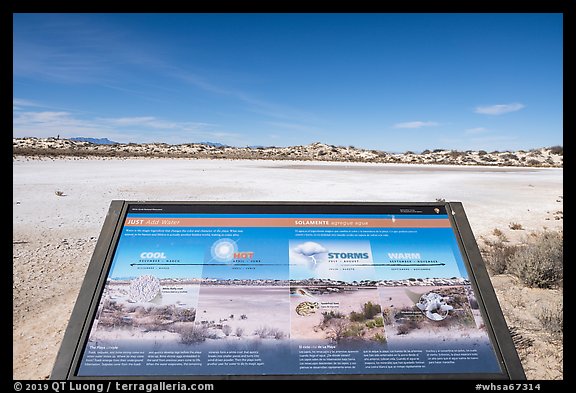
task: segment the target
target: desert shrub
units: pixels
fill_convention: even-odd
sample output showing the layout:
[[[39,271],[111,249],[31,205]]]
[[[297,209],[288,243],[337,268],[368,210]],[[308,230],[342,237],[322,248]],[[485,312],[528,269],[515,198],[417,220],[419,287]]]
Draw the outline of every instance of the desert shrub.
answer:
[[[247,315],[245,314],[243,314],[239,317],[243,320],[247,319]]]
[[[528,160],[527,159],[526,164],[529,166],[540,166],[541,164],[539,160],[533,158]]]
[[[421,152],[423,153],[420,153],[424,155],[425,154],[430,154],[431,152],[431,151],[427,149]]]
[[[415,152],[409,150],[404,153],[406,155],[413,155],[414,153]]]
[[[386,325],[390,325],[393,323],[394,319],[394,317],[393,312],[391,308],[385,308],[382,312],[383,317],[383,321]]]
[[[244,329],[240,327],[237,327],[235,331],[236,336],[238,337],[242,337],[244,333]]]
[[[332,311],[322,312],[323,318],[323,323],[327,323],[330,320],[334,318],[343,318],[344,316],[342,313],[331,310]]]
[[[466,153],[455,150],[451,150],[453,151],[450,151],[448,155],[449,155],[450,158],[454,159],[459,157],[465,155],[465,154]]]
[[[364,336],[365,332],[364,327],[362,324],[353,323],[355,324],[350,324],[346,329],[343,334],[343,337],[348,338],[355,338]]]
[[[106,309],[107,309],[111,311],[124,311],[124,306],[114,300],[111,300],[105,305]]]
[[[265,326],[259,328],[255,330],[254,334],[259,336],[261,338],[270,338],[281,339],[285,337],[285,333],[280,330],[277,328],[272,328]]]
[[[517,250],[510,258],[508,271],[519,277],[525,285],[532,287],[549,288],[556,286],[563,278],[563,232],[544,231],[536,234],[523,246],[518,248]]]
[[[260,327],[254,331],[254,335],[258,335],[260,338],[264,338],[268,337],[269,333],[269,331],[268,327]]]
[[[378,304],[374,304],[370,301],[369,301],[363,305],[363,309],[362,312],[366,320],[367,319],[371,319],[375,316],[381,312],[381,306]]]
[[[232,330],[231,326],[227,325],[223,325],[221,331],[226,335],[224,336],[229,336],[232,331]]]
[[[173,311],[173,315],[172,313],[173,320],[183,322],[193,322],[195,319],[196,312],[194,308],[174,308]]]
[[[509,228],[513,230],[522,230],[523,228],[521,224],[520,223],[512,222],[509,224]]]
[[[479,150],[478,153],[479,156],[482,156],[488,154],[485,150]]]
[[[379,333],[378,333],[373,336],[372,340],[381,343],[386,343],[387,341],[386,337],[383,335]]]
[[[412,330],[415,328],[409,323],[402,323],[397,326],[397,335],[403,335],[407,334]]]
[[[208,329],[204,326],[199,326],[192,323],[185,325],[179,329],[180,339],[182,343],[187,344],[193,344],[205,341],[205,339],[209,336]]]
[[[499,229],[498,228],[494,228],[492,232],[493,235],[499,237],[504,237],[505,239],[505,236],[503,232]]]
[[[152,307],[146,310],[150,315],[157,315],[166,317],[167,319],[172,317],[173,316],[175,307],[172,305],[167,305],[163,306],[157,307]]]
[[[563,155],[563,147],[558,145],[550,147],[550,153],[552,154],[559,155]]]
[[[507,272],[510,259],[514,254],[516,252],[517,246],[509,244],[505,236],[502,234],[495,240],[484,240],[485,245],[482,249],[481,252],[489,272],[493,274],[502,274]]]
[[[363,313],[360,313],[353,311],[349,314],[349,319],[353,322],[362,322],[366,319]]]
[[[431,152],[433,153],[437,153],[442,152],[446,149],[435,149]]]
[[[274,328],[273,330],[272,328],[271,334],[274,338],[274,339],[278,340],[283,338],[285,337],[285,333],[282,331],[276,328]]]
[[[382,317],[376,317],[372,320],[368,320],[365,324],[367,328],[383,327],[384,326]]]
[[[449,321],[457,326],[468,327],[472,327],[476,325],[473,315],[468,311],[460,309],[461,310],[456,310],[452,311],[450,315],[444,321]]]
[[[545,329],[551,333],[558,335],[563,333],[563,302],[560,303],[548,308],[544,308],[536,315],[543,327]]]
[[[506,153],[502,155],[501,158],[511,160],[517,160],[519,159],[518,156],[512,153]]]

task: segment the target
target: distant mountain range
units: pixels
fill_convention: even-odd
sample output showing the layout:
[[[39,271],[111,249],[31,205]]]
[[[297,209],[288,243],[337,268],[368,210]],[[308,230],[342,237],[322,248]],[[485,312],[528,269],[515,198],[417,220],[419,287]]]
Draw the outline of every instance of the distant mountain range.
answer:
[[[113,141],[106,138],[102,138],[80,137],[73,137],[67,139],[77,142],[86,142],[101,145],[117,145],[122,143]],[[216,147],[227,147],[228,145],[216,142],[204,141],[206,142],[197,142],[197,144]]]
[[[228,145],[223,144],[216,142],[211,142],[208,141],[204,142],[198,142],[198,144],[210,146],[217,147],[228,147]]]
[[[100,138],[80,137],[74,137],[68,139],[70,140],[78,142],[87,142],[95,144],[104,145],[115,145],[120,143],[118,142],[112,141],[106,138]]]

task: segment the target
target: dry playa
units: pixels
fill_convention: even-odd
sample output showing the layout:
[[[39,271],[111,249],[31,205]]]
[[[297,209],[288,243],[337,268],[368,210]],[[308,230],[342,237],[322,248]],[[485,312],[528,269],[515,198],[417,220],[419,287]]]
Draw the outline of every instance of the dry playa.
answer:
[[[562,228],[563,222],[557,213],[563,211],[563,168],[465,166],[332,162],[220,160],[152,158],[103,158],[97,159],[16,157],[13,161],[13,375],[16,380],[48,378],[111,200],[255,201],[369,201],[404,202],[433,201],[438,198],[462,202],[476,237],[490,234],[494,228],[500,228],[513,241],[534,230]],[[562,343],[543,345],[545,336],[538,336],[533,347],[521,354],[529,379],[562,379],[562,365],[557,363],[562,357]],[[509,325],[522,326],[517,305],[510,305],[510,301],[530,303],[526,296],[542,294],[531,291],[523,292],[519,284],[500,277],[494,277],[495,287]],[[539,330],[538,321],[531,319],[522,334],[532,336]],[[510,230],[511,223],[521,224],[521,230]],[[562,296],[559,290],[554,296]]]

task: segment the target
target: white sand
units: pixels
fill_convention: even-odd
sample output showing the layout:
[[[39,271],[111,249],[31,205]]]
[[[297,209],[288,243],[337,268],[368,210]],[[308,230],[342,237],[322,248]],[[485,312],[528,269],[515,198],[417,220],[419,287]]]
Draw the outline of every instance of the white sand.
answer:
[[[194,200],[331,201],[433,201],[437,198],[462,202],[474,231],[480,233],[497,226],[505,227],[512,221],[519,222],[527,229],[540,228],[547,211],[561,210],[562,205],[556,201],[562,193],[563,169],[553,168],[525,168],[453,167],[432,165],[333,163],[309,163],[266,161],[186,160],[181,159],[35,160],[18,159],[14,161],[13,201],[14,205],[13,221],[16,232],[32,224],[47,229],[71,230],[75,232],[82,230],[97,236],[110,202],[114,199],[137,200]],[[59,198],[53,193],[58,189],[67,195]]]
[[[563,220],[554,220],[554,212],[563,210],[563,168],[519,168],[457,167],[429,165],[291,162],[287,161],[244,161],[165,159],[38,159],[16,158],[13,163],[13,237],[14,361],[13,378],[46,378],[50,372],[73,306],[111,200],[159,200],[208,201],[212,200],[283,201],[433,201],[437,198],[462,202],[476,236],[487,234],[497,226],[511,237],[542,228],[562,228]],[[512,222],[520,223],[525,230],[511,231],[507,226]],[[56,196],[54,191],[63,191],[65,196]]]

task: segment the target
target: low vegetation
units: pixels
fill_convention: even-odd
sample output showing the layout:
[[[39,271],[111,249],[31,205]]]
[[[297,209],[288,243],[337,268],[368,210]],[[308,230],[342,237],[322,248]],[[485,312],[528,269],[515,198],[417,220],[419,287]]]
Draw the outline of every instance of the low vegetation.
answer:
[[[513,230],[522,230],[523,228],[524,227],[520,224],[515,222],[513,222],[509,224],[509,228]]]
[[[546,330],[554,335],[563,335],[563,301],[561,301],[553,306],[545,307],[537,314],[537,317],[540,322],[545,330]]]
[[[516,252],[517,246],[510,244],[508,239],[502,231],[496,228],[493,232],[493,236],[497,237],[493,240],[489,239],[484,239],[484,246],[481,250],[482,254],[488,270],[492,274],[503,274],[507,272],[511,256]]]
[[[133,143],[125,144],[105,145],[54,138],[13,138],[13,157],[21,156],[30,157],[46,157],[50,158],[69,157],[74,159],[89,158],[117,158],[122,159],[132,157],[165,158],[210,159],[292,160],[314,161],[363,162],[388,163],[440,164],[513,166],[563,167],[563,146],[554,146],[549,148],[535,149],[529,152],[503,152],[493,151],[489,153],[483,150],[475,151],[469,150],[465,151],[441,149],[425,150],[420,154],[410,151],[402,153],[389,153],[379,150],[330,145],[318,142],[312,144],[282,147],[272,146],[243,147],[221,146],[199,143],[188,143],[173,145],[162,143],[137,144]]]
[[[493,234],[497,237],[493,240],[483,239],[485,245],[481,250],[489,272],[493,274],[500,274],[507,273],[515,275],[527,286],[541,288],[555,288],[562,284],[563,276],[563,231],[546,231],[535,232],[525,237],[520,245],[511,245],[505,235],[499,230],[494,230]]]
[[[352,311],[347,315],[340,312],[331,310],[322,313],[324,319],[317,328],[324,331],[327,338],[338,343],[344,341],[348,341],[361,339],[384,343],[386,342],[386,338],[383,333],[384,321],[381,306],[368,301],[362,305],[358,311]]]
[[[259,328],[254,331],[254,334],[263,339],[268,338],[281,339],[285,337],[286,335],[284,332],[277,328],[273,328],[265,326]]]
[[[563,280],[563,232],[544,231],[534,234],[526,240],[525,244],[521,245],[510,258],[508,271],[521,279],[524,284],[530,287],[547,288],[552,288],[558,286]]]
[[[195,323],[189,323],[184,325],[177,330],[180,335],[180,339],[183,344],[196,344],[205,341],[209,337],[208,328],[204,326],[193,324]]]

